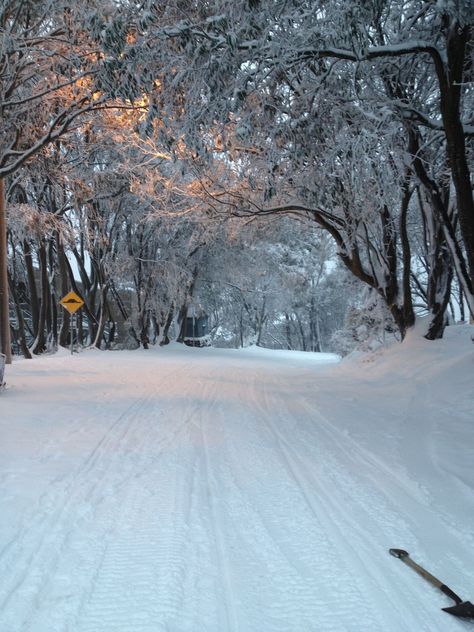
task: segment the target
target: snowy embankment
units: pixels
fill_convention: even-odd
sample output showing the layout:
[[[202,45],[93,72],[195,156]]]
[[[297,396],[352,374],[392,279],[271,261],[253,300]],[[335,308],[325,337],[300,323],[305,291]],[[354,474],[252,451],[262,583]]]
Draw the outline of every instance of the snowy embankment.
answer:
[[[90,350],[72,358],[66,354],[15,363],[7,372],[8,388],[0,396],[0,632],[369,632],[462,631],[471,626],[439,610],[451,602],[387,552],[390,547],[403,548],[464,598],[474,600],[474,400],[472,327],[451,327],[443,341],[427,342],[414,333],[404,344],[368,357],[336,363],[333,356],[260,350],[230,351],[174,347],[149,351],[104,353]]]

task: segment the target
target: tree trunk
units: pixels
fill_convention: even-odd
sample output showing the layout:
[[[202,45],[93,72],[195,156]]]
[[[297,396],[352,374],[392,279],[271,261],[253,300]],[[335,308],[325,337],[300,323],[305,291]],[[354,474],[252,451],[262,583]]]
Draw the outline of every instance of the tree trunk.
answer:
[[[63,246],[60,239],[59,234],[56,235],[57,252],[60,275],[60,288],[61,298],[65,296],[68,292],[69,285],[68,284],[68,269],[65,260],[66,257]],[[59,345],[67,348],[70,331],[70,315],[68,311],[63,309],[62,312],[62,320],[59,335]]]
[[[285,329],[287,345],[287,349],[290,350],[292,349],[291,334],[291,322],[288,313],[285,313]]]
[[[432,314],[432,320],[425,338],[429,340],[434,340],[442,338],[446,324],[446,310],[448,306],[451,289],[451,284],[453,276],[452,268],[449,262],[440,262],[440,268],[436,274],[437,279],[433,281],[434,286],[430,293],[434,294],[430,298],[430,310]]]
[[[28,240],[24,239],[23,242],[23,249],[25,265],[28,279],[31,312],[33,333],[35,337],[37,336],[39,320],[39,305],[38,294],[32,258],[32,253],[31,246]]]
[[[402,251],[402,262],[403,266],[402,275],[403,315],[404,326],[407,330],[415,324],[415,314],[413,304],[413,299],[411,285],[410,281],[411,277],[411,251],[408,233],[407,220],[409,204],[412,193],[409,186],[409,180],[406,178],[403,188],[400,216],[400,240]]]
[[[18,324],[18,330],[20,346],[23,355],[25,359],[32,359],[32,356],[28,347],[26,336],[24,319],[23,314],[18,296],[15,287],[13,280],[9,274],[9,284],[10,292],[14,302],[15,308]]]
[[[41,277],[41,299],[37,335],[32,347],[32,352],[35,354],[39,354],[44,352],[46,347],[46,338],[45,331],[47,315],[49,295],[49,284],[47,270],[47,258],[44,240],[41,240],[39,250],[40,273]]]
[[[177,338],[177,342],[183,343],[185,338],[186,328],[187,310],[187,306],[185,303],[181,308],[179,312],[178,322],[180,323],[180,328],[179,333]]]
[[[262,304],[261,308],[257,315],[256,323],[257,335],[256,346],[261,346],[263,334],[268,317],[266,313],[266,298],[264,298]]]
[[[162,339],[160,343],[160,346],[164,346],[170,343],[169,335],[169,331],[174,317],[174,307],[175,306],[171,305],[163,330],[163,335]]]
[[[307,351],[307,344],[303,324],[300,318],[296,314],[296,321],[298,325],[298,329],[300,334],[301,344],[301,348],[303,351]]]
[[[155,313],[154,312],[151,316],[151,324],[153,331],[153,333],[151,342],[154,346],[155,345],[157,340],[160,333],[160,327]]]
[[[458,298],[460,314],[460,321],[463,322],[465,321],[465,316],[464,297],[463,290],[461,285],[459,283],[458,294]]]
[[[313,219],[333,237],[338,247],[338,255],[345,267],[356,277],[378,293],[391,313],[399,330],[402,341],[408,328],[412,326],[415,320],[413,306],[410,299],[405,306],[404,300],[406,296],[400,294],[397,269],[397,235],[388,209],[385,205],[380,212],[380,219],[383,238],[383,244],[377,257],[377,263],[384,261],[383,278],[382,282],[382,273],[376,274],[372,260],[372,253],[369,238],[364,245],[365,251],[365,257],[369,262],[364,268],[359,245],[355,239],[348,245],[343,231],[348,229],[344,225],[341,230],[327,221],[319,212],[313,211]],[[410,286],[405,284],[408,274],[404,278],[404,291],[411,300]],[[405,200],[405,190],[402,190],[402,208]],[[407,264],[407,256],[403,262]],[[368,271],[372,266],[372,272]]]
[[[440,68],[438,74],[440,88],[441,100],[440,104],[447,144],[447,150],[456,196],[458,215],[469,269],[471,292],[474,292],[474,201],[466,151],[464,132],[460,112],[461,89],[463,82],[463,77],[469,41],[472,37],[472,28],[469,24],[461,27],[457,20],[453,20],[448,29],[447,46],[447,59],[448,65],[447,72],[442,73]]]
[[[427,188],[428,194],[432,196],[433,203],[442,218],[446,241],[451,251],[458,278],[465,294],[471,317],[474,317],[474,201],[466,152],[465,138],[460,109],[464,72],[467,62],[470,40],[472,36],[472,27],[468,24],[463,26],[455,19],[446,14],[443,17],[446,34],[446,65],[438,53],[432,55],[438,79],[440,91],[440,107],[446,141],[446,147],[450,171],[455,190],[457,210],[466,259],[456,238],[455,231],[445,208],[437,203],[439,195],[438,186],[428,177],[420,159],[418,137],[414,138],[415,151],[411,153],[418,158],[413,161],[419,178]]]
[[[107,339],[107,344],[106,349],[111,349],[116,337],[116,325],[115,321],[111,320],[110,322],[110,326],[109,335]]]
[[[144,312],[140,316],[141,327],[140,334],[140,340],[142,345],[145,350],[149,349],[149,338],[148,334],[149,322],[149,310],[145,308]]]
[[[428,174],[425,168],[419,142],[419,135],[413,130],[410,135],[410,152],[413,157],[413,164],[415,172],[419,180],[422,184],[432,207],[433,211],[442,227],[446,243],[450,251],[452,259],[458,278],[460,284],[464,292],[471,316],[474,314],[474,295],[468,267],[469,263],[467,265],[459,243],[455,233],[455,229],[444,203],[437,183],[432,180]]]
[[[94,341],[94,346],[99,349],[101,348],[102,339],[103,337],[106,323],[107,309],[108,311],[107,300],[107,293],[108,289],[107,286],[104,286],[100,293],[99,322],[97,330]]]
[[[4,188],[4,180],[0,177],[0,351],[5,355],[7,364],[11,364],[12,360],[11,351],[11,340],[9,316],[8,272],[7,251],[7,229],[6,210]]]
[[[242,306],[240,306],[239,321],[239,340],[240,348],[244,348],[244,321],[243,323],[244,310]]]

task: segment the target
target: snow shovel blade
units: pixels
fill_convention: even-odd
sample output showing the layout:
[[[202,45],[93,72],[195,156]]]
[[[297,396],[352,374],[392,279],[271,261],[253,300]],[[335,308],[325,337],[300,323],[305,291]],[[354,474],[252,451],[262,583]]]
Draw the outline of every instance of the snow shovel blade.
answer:
[[[442,608],[442,610],[457,617],[468,618],[474,618],[474,606],[471,602],[463,600],[447,586],[411,559],[407,551],[400,549],[390,549],[389,552],[392,556],[396,557],[412,568],[414,570],[426,580],[454,601],[456,605],[446,608]]]
[[[450,607],[442,608],[442,610],[452,615],[464,618],[470,618],[474,619],[474,604],[468,601],[465,601]]]

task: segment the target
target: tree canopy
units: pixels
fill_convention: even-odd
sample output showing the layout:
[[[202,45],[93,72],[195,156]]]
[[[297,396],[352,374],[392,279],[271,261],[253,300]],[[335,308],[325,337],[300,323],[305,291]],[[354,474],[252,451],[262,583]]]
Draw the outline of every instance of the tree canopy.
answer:
[[[15,335],[25,354],[68,343],[69,316],[57,313],[57,295],[72,286],[85,297],[81,339],[101,346],[114,340],[119,319],[136,345],[168,340],[174,322],[184,323],[189,303],[206,301],[214,316],[213,331],[230,340],[259,342],[271,331],[276,344],[317,349],[325,326],[320,317],[325,287],[335,287],[330,278],[335,264],[321,267],[323,256],[337,256],[342,266],[369,291],[368,306],[378,302],[387,327],[403,338],[419,312],[432,315],[427,338],[441,337],[448,307],[455,317],[474,316],[474,207],[471,177],[474,135],[474,12],[470,2],[387,1],[356,2],[236,0],[148,2],[78,0],[73,6],[58,0],[10,0],[1,10],[0,129],[0,177],[6,185],[9,263],[0,286],[4,298],[8,278]],[[285,256],[298,262],[290,271]],[[5,317],[0,330],[5,345]],[[257,276],[267,270],[263,286]],[[337,305],[337,290],[328,298]],[[250,295],[244,287],[253,278]]]

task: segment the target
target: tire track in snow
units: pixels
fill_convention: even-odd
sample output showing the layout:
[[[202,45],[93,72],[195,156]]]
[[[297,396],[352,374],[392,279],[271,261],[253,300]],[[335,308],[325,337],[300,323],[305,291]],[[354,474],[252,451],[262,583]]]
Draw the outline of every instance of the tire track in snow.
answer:
[[[85,496],[82,490],[77,491],[77,483],[88,476],[94,469],[101,456],[121,443],[126,437],[131,428],[130,423],[136,419],[144,404],[142,400],[131,405],[109,428],[100,441],[81,466],[69,479],[67,485],[51,503],[47,503],[46,509],[40,508],[35,515],[29,517],[29,525],[24,527],[12,543],[11,541],[0,559],[3,575],[8,578],[10,585],[2,588],[2,594],[0,598],[0,611],[5,611],[11,598],[15,595],[28,577],[31,568],[42,555],[44,548],[51,549],[55,542],[54,534],[61,526],[61,520],[70,507],[78,500],[78,496]],[[124,420],[130,422],[121,429],[120,435],[115,436],[114,432]],[[88,491],[92,493],[98,482],[94,476],[91,487]],[[30,535],[34,539],[33,547],[29,546],[25,542]],[[47,561],[43,569],[52,571],[51,562]],[[41,498],[40,505],[45,505],[45,499]],[[57,559],[60,551],[54,554]]]
[[[372,602],[374,611],[378,611],[380,618],[385,620],[383,626],[390,625],[391,618],[386,610],[379,607],[380,600],[373,600],[370,595],[382,589],[387,600],[391,602],[391,612],[400,616],[399,601],[393,597],[393,576],[389,576],[380,569],[387,565],[387,550],[392,544],[393,538],[386,539],[387,529],[394,534],[404,533],[415,545],[416,541],[408,528],[408,523],[400,518],[380,482],[370,473],[370,467],[378,464],[378,459],[366,459],[364,450],[360,454],[340,448],[340,444],[355,441],[335,428],[331,434],[331,425],[318,411],[311,407],[310,411],[313,416],[317,412],[318,422],[311,427],[314,433],[307,433],[308,441],[296,441],[297,433],[293,432],[290,441],[272,420],[266,419],[266,423],[276,437],[294,475],[295,480],[304,490],[308,503],[312,505],[316,516],[325,523],[327,533],[337,533],[336,545],[339,550],[345,551],[345,557],[353,562],[355,568],[365,568],[370,589],[367,600]],[[421,599],[409,594],[404,596],[411,602],[408,612],[419,611],[421,617],[415,621],[402,615],[401,621],[408,632],[414,629],[433,631],[433,624],[425,625],[423,621],[432,617],[428,590],[424,592]],[[275,391],[272,395],[279,400],[277,406],[273,406],[284,428],[290,416],[296,419],[281,395],[284,391],[281,383],[275,381]],[[360,473],[357,483],[343,462],[348,459],[354,464]],[[312,490],[317,490],[317,497],[324,499],[325,511],[321,511],[312,499]],[[318,468],[318,476],[313,473],[315,461],[322,458],[328,463],[324,469]],[[357,534],[357,547],[351,547],[347,540],[347,534]],[[376,496],[367,492],[367,478],[378,492]],[[446,630],[446,620],[441,612],[439,632]],[[394,568],[392,573],[404,578],[403,569]],[[374,537],[379,543],[379,552],[374,556]],[[268,402],[268,383],[264,382],[263,391]],[[383,463],[379,473],[392,473]],[[364,594],[363,582],[359,581],[359,591]],[[341,510],[349,501],[352,506],[346,510]],[[370,525],[370,533],[360,525]],[[381,564],[373,563],[372,559],[379,559]],[[360,521],[353,517],[359,515]],[[330,448],[326,443],[330,439]],[[282,412],[287,411],[288,417]]]
[[[276,481],[281,482],[281,464],[275,460],[275,473],[262,495],[259,490],[260,484],[248,485],[249,472],[258,478],[262,465],[262,458],[253,458],[248,447],[246,452],[235,451],[226,475],[228,492],[232,499],[232,517],[236,528],[232,540],[231,562],[240,572],[238,588],[240,608],[239,613],[243,630],[261,630],[286,632],[290,629],[308,631],[315,629],[316,621],[321,625],[318,615],[318,598],[312,582],[314,571],[310,566],[309,559],[301,559],[295,552],[295,532],[302,533],[305,546],[314,550],[314,529],[308,532],[301,515],[297,524],[293,523],[290,506],[286,508],[287,514],[283,519],[279,510],[284,506],[281,500],[288,493],[280,488],[277,493],[280,507],[273,505]],[[335,630],[331,622],[323,628],[327,632]],[[259,607],[256,613],[253,605],[257,594]]]
[[[434,501],[416,480],[410,479],[408,474],[396,472],[378,457],[336,426],[316,408],[302,398],[298,403],[311,419],[317,418],[316,428],[325,434],[330,443],[333,456],[352,464],[352,470],[360,470],[360,464],[364,465],[364,476],[369,482],[373,490],[377,490],[381,502],[385,507],[385,514],[398,515],[395,531],[391,530],[392,542],[401,537],[410,538],[411,549],[424,549],[428,544],[435,550],[444,550],[447,535],[431,529],[423,534],[423,545],[411,535],[420,523],[414,524],[409,513],[405,513],[401,519],[399,507],[394,505],[394,498],[403,497],[405,506],[412,510],[413,515],[422,516],[425,525],[433,525],[442,520],[449,531],[450,542],[455,541],[459,550],[467,550],[466,541],[472,541],[472,532],[466,537],[467,531],[453,523],[452,519],[441,511],[439,507],[434,505]],[[467,556],[461,554],[457,562],[462,564],[462,559]],[[359,490],[364,489],[364,485],[358,485]],[[425,406],[429,408],[429,401]],[[366,503],[367,508],[372,506]],[[424,433],[429,437],[429,432]]]
[[[451,418],[453,412],[451,408],[443,405],[441,400],[437,397],[434,404],[431,394],[430,382],[426,379],[420,379],[417,391],[419,399],[427,413],[421,421],[422,426],[421,433],[426,438],[427,444],[426,454],[429,458],[427,463],[420,465],[421,458],[419,452],[414,445],[406,446],[406,450],[416,467],[423,472],[434,470],[433,475],[437,477],[435,488],[442,493],[435,498],[430,498],[430,508],[436,505],[436,513],[449,529],[451,538],[458,540],[458,553],[456,561],[459,568],[465,568],[468,557],[462,550],[464,548],[473,549],[474,541],[474,532],[471,526],[467,527],[464,523],[454,520],[452,516],[459,513],[456,509],[456,504],[462,504],[468,500],[472,506],[472,492],[469,482],[465,481],[459,474],[458,465],[466,467],[471,455],[467,448],[464,453],[460,445],[458,461],[462,462],[448,461],[444,463],[440,453],[443,447],[442,434],[447,432],[447,426],[440,421],[440,417]],[[472,410],[468,413],[456,409],[456,418],[472,421]],[[464,437],[464,447],[472,446],[474,437],[471,432]],[[449,510],[454,501],[454,511]],[[457,493],[453,493],[453,483]],[[470,403],[464,406],[469,408]]]
[[[52,485],[60,484],[63,488],[61,492],[64,498],[58,498],[56,493],[46,492],[42,494],[38,501],[37,506],[34,511],[27,516],[24,521],[26,524],[15,536],[12,540],[7,543],[0,552],[0,561],[10,548],[31,529],[31,524],[35,523],[35,531],[37,531],[37,527],[42,525],[42,521],[49,519],[53,510],[57,513],[59,513],[61,501],[67,503],[71,491],[80,477],[86,475],[100,455],[101,450],[105,452],[109,443],[113,438],[116,442],[118,438],[113,436],[114,432],[127,416],[131,416],[136,408],[140,408],[143,404],[143,396],[136,400],[121,413],[107,428],[99,441],[78,468],[66,476],[59,476],[51,480]],[[127,432],[130,427],[124,426],[123,431]],[[64,485],[66,480],[66,488]]]
[[[341,565],[337,549],[332,540],[326,536],[327,526],[315,511],[310,495],[295,478],[292,463],[264,421],[273,408],[261,401],[261,391],[256,392],[259,379],[241,371],[234,375],[234,383],[241,382],[242,409],[247,411],[235,428],[239,435],[227,434],[226,446],[233,447],[234,439],[237,445],[233,452],[233,460],[229,478],[233,479],[243,499],[242,512],[238,526],[240,533],[246,520],[253,523],[252,538],[243,548],[248,556],[250,547],[262,568],[273,569],[273,573],[261,580],[263,584],[254,586],[262,595],[260,626],[251,627],[247,620],[245,629],[288,630],[321,630],[338,632],[357,629],[353,614],[361,600],[361,593],[352,585],[346,585],[342,594],[334,593],[334,599],[326,597],[323,604],[318,594],[322,575],[325,584],[333,582],[338,588],[338,569]],[[365,613],[366,629],[379,630],[380,626]],[[255,486],[257,493],[247,485],[250,471],[256,478]],[[247,616],[253,621],[256,614],[250,611]],[[292,522],[293,511],[298,518],[297,523]],[[246,488],[240,484],[247,480]],[[299,535],[301,542],[295,543]],[[250,449],[253,443],[253,457]],[[267,477],[267,470],[273,474]],[[271,434],[273,441],[267,440]],[[309,505],[308,516],[305,510]],[[231,424],[226,424],[227,431]]]
[[[219,485],[213,469],[206,429],[206,423],[202,420],[202,412],[199,417],[198,425],[202,443],[203,453],[201,459],[201,465],[203,476],[203,492],[206,498],[206,502],[210,510],[210,519],[212,534],[215,545],[215,552],[217,565],[220,570],[219,575],[222,579],[224,590],[224,598],[223,602],[225,613],[225,621],[226,627],[220,627],[224,632],[238,632],[239,626],[235,604],[235,599],[232,578],[226,548],[226,540],[217,505],[217,500],[219,496]],[[209,406],[206,410],[208,417],[211,410]]]
[[[60,513],[56,522],[51,515],[52,537],[43,542],[32,564],[33,575],[19,587],[16,615],[21,601],[28,611],[14,620],[10,602],[6,613],[0,614],[6,632],[214,632],[379,632],[394,625],[386,611],[381,613],[365,590],[375,588],[386,595],[387,609],[398,618],[400,632],[447,630],[446,615],[440,612],[443,627],[436,627],[427,599],[417,600],[417,577],[413,578],[413,594],[407,596],[411,617],[405,616],[394,596],[387,591],[390,585],[371,556],[374,542],[382,543],[383,537],[374,532],[387,529],[385,511],[392,516],[393,506],[367,475],[389,478],[355,451],[351,457],[351,443],[313,419],[318,413],[301,407],[288,382],[279,381],[280,371],[251,370],[239,363],[218,373],[196,362],[197,371],[179,371],[147,397],[142,406],[118,425],[130,427],[119,443],[119,428],[106,439],[78,480],[71,475],[57,481],[64,486],[48,497],[53,511]],[[192,385],[181,398],[174,395],[168,409],[154,404],[154,396],[184,372],[187,385]],[[76,586],[58,586],[63,576],[79,573]],[[23,556],[34,542],[29,533],[18,549]],[[351,569],[361,569],[361,577],[350,582]],[[393,577],[406,578],[395,562]],[[163,418],[167,414],[173,419],[171,434]],[[370,532],[360,529],[359,510]],[[68,513],[78,520],[67,528]],[[87,551],[85,560],[75,555]],[[160,423],[154,423],[158,411]]]
[[[352,575],[355,579],[354,586],[360,596],[357,601],[371,603],[369,620],[366,610],[365,629],[379,630],[390,625],[392,618],[386,609],[380,610],[379,602],[371,598],[371,591],[377,589],[381,576],[380,572],[367,564],[371,556],[361,555],[348,543],[347,535],[357,533],[358,545],[363,546],[367,553],[372,550],[372,543],[363,544],[368,542],[368,534],[361,529],[358,522],[350,518],[350,512],[340,510],[347,503],[347,495],[340,496],[341,477],[339,473],[343,467],[343,463],[331,458],[331,466],[327,468],[317,467],[317,476],[312,473],[315,461],[323,459],[327,460],[331,455],[319,445],[319,454],[315,452],[309,466],[306,460],[302,458],[295,445],[295,434],[291,434],[291,443],[270,416],[263,414],[262,420],[274,437],[286,468],[295,482],[316,519],[322,526],[326,535],[333,543],[335,548],[339,553],[340,567],[346,567],[348,575]],[[266,409],[275,411],[282,424],[287,424],[290,413],[281,394],[284,390],[277,381],[278,403],[270,405],[267,380],[262,378],[262,389]],[[362,578],[351,572],[352,567],[366,569],[371,589],[368,595]],[[327,471],[338,472],[327,480]],[[411,630],[410,623],[406,621],[406,631]],[[386,596],[389,601],[391,596],[387,591]],[[288,416],[284,416],[283,411],[288,411]],[[344,551],[344,558],[339,552]],[[393,604],[395,613],[397,606]]]
[[[91,594],[84,600],[76,621],[75,630],[82,632],[110,632],[160,629],[169,631],[222,630],[222,626],[215,627],[215,620],[218,616],[218,607],[212,599],[220,586],[216,584],[209,597],[198,593],[197,584],[204,585],[207,578],[215,576],[215,567],[220,581],[223,575],[224,557],[215,554],[218,540],[213,524],[209,525],[209,506],[206,502],[209,483],[203,474],[204,446],[200,426],[203,422],[203,409],[209,417],[215,398],[212,391],[196,392],[196,404],[186,404],[186,427],[179,437],[175,452],[149,464],[141,482],[151,495],[148,499],[132,498],[132,504],[126,499],[122,506],[122,514],[95,581]],[[107,601],[113,591],[128,594],[124,604],[111,605]],[[143,516],[136,528],[123,530],[123,525],[134,524],[133,516]],[[223,593],[223,604],[226,609],[232,601],[230,592]],[[193,388],[199,387],[199,380],[192,379]],[[130,582],[132,586],[138,586],[138,591],[133,589],[126,589]],[[132,557],[132,543],[136,548],[136,555]],[[172,486],[165,484],[168,479],[175,481]],[[133,509],[133,502],[140,504]],[[188,400],[194,401],[191,393]],[[179,413],[175,406],[173,413]]]
[[[161,456],[157,453],[147,466],[147,472],[128,485],[128,493],[122,499],[120,510],[100,566],[96,570],[94,582],[78,610],[73,630],[83,632],[111,632],[137,630],[174,629],[171,623],[180,609],[187,558],[183,553],[189,536],[187,519],[190,509],[189,481],[196,457],[185,440],[185,432],[180,435],[179,450],[170,450]],[[187,417],[187,423],[194,419],[195,411]],[[123,598],[116,602],[111,595],[119,595]]]
[[[82,518],[74,506],[84,503],[88,506],[94,506],[94,497],[103,486],[109,472],[117,475],[117,458],[113,455],[120,452],[120,447],[126,444],[127,438],[141,423],[143,412],[163,386],[163,381],[159,387],[134,402],[116,418],[80,466],[67,479],[67,483],[45,508],[40,506],[34,514],[28,516],[28,524],[6,548],[0,558],[0,566],[4,580],[1,593],[0,610],[5,616],[10,601],[18,596],[19,592],[26,592],[22,587],[29,579],[28,599],[32,604],[32,615],[39,606],[39,595],[44,594],[49,581],[43,582],[43,578],[51,578],[67,546],[71,533],[62,523],[68,511],[75,511],[75,517],[80,523]],[[188,367],[182,367],[164,383],[170,384],[181,374],[186,371]],[[176,436],[176,431],[162,439],[163,447]],[[41,569],[41,573],[32,578],[30,572],[30,568]],[[117,479],[125,481],[129,473],[120,473]],[[27,618],[23,624],[22,630],[32,622]],[[143,446],[146,442],[146,434],[142,433]],[[188,419],[180,427],[185,427]]]

